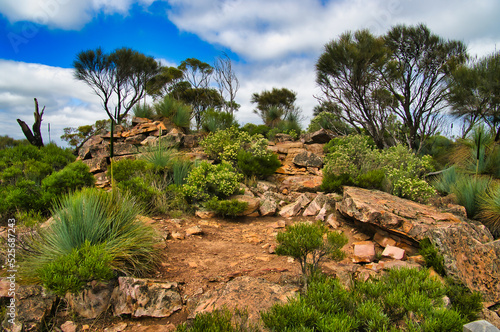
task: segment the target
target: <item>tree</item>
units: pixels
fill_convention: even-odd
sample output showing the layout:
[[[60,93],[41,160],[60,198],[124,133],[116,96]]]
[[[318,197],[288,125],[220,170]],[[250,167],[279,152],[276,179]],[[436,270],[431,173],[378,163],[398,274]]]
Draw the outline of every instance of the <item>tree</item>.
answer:
[[[179,82],[181,82],[183,77],[183,71],[175,67],[161,67],[159,73],[153,77],[147,82],[146,91],[148,95],[152,96],[155,100],[163,97],[171,93]],[[174,98],[178,99],[175,95]]]
[[[407,131],[406,144],[416,151],[420,149],[426,138],[435,134],[441,123],[443,113],[441,112],[446,106],[447,87],[445,83],[446,78],[456,66],[466,61],[466,46],[460,41],[446,41],[434,34],[425,25],[421,24],[417,26],[398,25],[392,28],[384,37],[385,45],[390,51],[390,56],[382,72],[384,86],[398,102],[390,104],[391,109],[402,121]]]
[[[42,117],[45,109],[45,105],[40,114],[39,110],[38,101],[34,97],[35,107],[35,114],[34,112],[35,121],[32,127],[33,131],[31,131],[27,124],[23,121],[17,118],[17,121],[21,127],[22,130],[29,143],[35,146],[39,147],[43,147],[44,145],[41,133],[41,127]]]
[[[475,125],[481,121],[487,124],[491,130],[496,131],[495,141],[500,141],[500,52],[496,52],[481,59],[472,61],[467,64],[461,65],[452,72],[447,81],[449,91],[447,95],[447,99],[452,109],[451,114],[464,120],[464,127],[462,131],[462,138],[465,138]]]
[[[100,97],[103,107],[111,121],[111,133],[113,133],[113,126],[120,124],[123,119],[137,102],[138,102],[145,96],[146,90],[146,85],[149,80],[158,74],[159,66],[155,59],[128,48],[117,49],[109,54],[104,53],[100,47],[95,50],[89,50],[80,52],[73,63],[75,70],[75,78],[84,82],[91,87],[96,94]],[[110,152],[113,158],[113,141],[111,136]]]
[[[266,125],[271,127],[275,127],[279,121],[283,120],[289,117],[290,114],[298,115],[299,110],[295,105],[297,93],[286,88],[274,88],[270,91],[266,90],[260,93],[255,93],[252,95],[251,102],[257,104],[257,108],[253,112],[258,114]]]
[[[387,120],[390,114],[389,106],[392,102],[382,90],[380,73],[387,60],[388,55],[382,38],[376,38],[367,30],[360,30],[353,34],[349,32],[342,34],[338,40],[334,40],[325,45],[324,53],[320,57],[316,65],[317,76],[316,81],[324,95],[319,98],[322,103],[332,108],[342,121],[347,123],[359,133],[365,131],[371,136],[378,147],[382,148],[387,145],[384,137],[387,131],[386,126]]]
[[[228,112],[232,115],[238,110],[239,106],[235,100],[236,94],[239,89],[239,82],[237,77],[233,70],[231,60],[227,54],[223,52],[223,55],[215,60],[214,68],[215,70],[215,80],[217,83],[219,92],[221,96],[225,99],[224,110]]]
[[[108,128],[111,120],[98,120],[92,125],[84,125],[77,128],[71,127],[67,127],[63,129],[64,133],[60,138],[65,141],[67,141],[69,145],[75,148],[75,153],[78,153],[79,148],[89,139],[94,135],[105,130]]]

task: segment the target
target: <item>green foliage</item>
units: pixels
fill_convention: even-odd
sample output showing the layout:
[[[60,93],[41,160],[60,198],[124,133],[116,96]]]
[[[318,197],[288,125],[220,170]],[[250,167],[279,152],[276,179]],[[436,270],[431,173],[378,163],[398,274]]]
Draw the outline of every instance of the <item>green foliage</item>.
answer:
[[[167,118],[171,120],[176,126],[185,130],[189,129],[192,110],[191,107],[185,104],[181,101],[177,100],[172,97],[167,95],[160,102],[156,103],[153,107],[157,115],[157,116]]]
[[[442,169],[446,167],[450,162],[451,152],[455,146],[454,142],[448,138],[440,135],[435,135],[428,138],[424,141],[421,149],[419,153],[420,156],[424,156],[427,155],[431,156],[436,164],[436,169]]]
[[[233,127],[238,127],[238,124],[233,114],[223,111],[218,111],[214,109],[209,109],[203,113],[201,127],[204,132],[211,133],[221,130],[224,130]]]
[[[485,193],[479,196],[479,207],[478,205],[479,212],[477,215],[477,219],[481,221],[490,231],[496,238],[500,237],[500,186],[497,184],[489,187],[485,192]]]
[[[177,158],[173,160],[172,167],[172,179],[174,184],[178,186],[180,186],[184,185],[189,174],[189,173],[193,167],[193,162],[190,161],[190,160]]]
[[[340,249],[347,243],[347,237],[342,233],[328,233],[327,227],[321,223],[311,224],[301,222],[287,227],[285,232],[278,233],[276,240],[278,244],[275,254],[293,257],[299,261],[299,262],[306,286],[309,277],[317,271],[319,262],[326,256],[330,256],[334,260],[342,260],[346,254]],[[323,239],[326,234],[326,240]]]
[[[252,137],[246,132],[238,130],[238,128],[233,126],[233,127],[210,134],[200,142],[200,146],[204,149],[204,152],[208,154],[209,158],[217,163],[222,162],[220,161],[233,162],[237,160],[238,151],[245,145],[252,143]]]
[[[86,283],[95,280],[110,280],[114,275],[110,265],[113,259],[110,253],[106,251],[104,244],[92,245],[89,241],[85,241],[83,245],[79,248],[73,248],[69,254],[57,257],[54,261],[50,262],[42,267],[37,273],[39,274],[41,283],[48,289],[60,296],[64,296],[67,292],[76,293],[82,289]]]
[[[384,170],[380,169],[373,169],[375,170],[370,170],[363,174],[361,174],[355,179],[354,183],[358,186],[362,188],[373,189],[382,189],[384,180],[386,176]]]
[[[213,165],[205,161],[203,161],[189,173],[186,182],[183,186],[183,191],[188,198],[195,201],[206,201],[213,197],[224,198],[228,197],[238,191],[239,187],[239,182],[242,178],[242,175],[236,172],[230,164],[224,162],[217,165]]]
[[[263,179],[273,174],[281,165],[281,163],[276,154],[272,152],[261,156],[257,156],[251,151],[247,151],[242,149],[238,152],[237,161],[237,165],[239,170],[248,177],[254,176],[260,179]]]
[[[157,200],[161,198],[162,192],[143,177],[141,176],[137,176],[130,179],[119,182],[117,185],[120,191],[126,192],[133,196],[145,209],[150,211],[155,209]]]
[[[241,128],[242,131],[246,131],[247,132],[252,136],[256,134],[259,134],[265,137],[267,137],[267,134],[271,128],[265,125],[256,125],[251,123],[247,123],[242,127]]]
[[[458,204],[464,206],[467,212],[467,216],[472,219],[479,212],[479,208],[478,197],[485,194],[487,190],[491,184],[491,179],[488,177],[480,177],[463,174],[457,178],[457,181],[453,184],[451,188],[451,192],[457,196]]]
[[[145,173],[152,169],[153,165],[149,164],[146,160],[140,159],[123,159],[118,161],[113,162],[113,177],[115,181],[119,182],[129,180],[141,173]],[[108,170],[108,177],[111,178],[111,170]]]
[[[443,276],[445,275],[444,262],[444,258],[439,252],[437,248],[432,244],[428,238],[426,238],[419,242],[420,248],[419,252],[423,257],[427,267],[432,267],[438,273]]]
[[[1,135],[0,138],[0,150],[6,149],[8,148],[12,148],[18,145],[26,145],[30,143],[25,139],[20,140],[14,139],[6,135]]]
[[[224,218],[228,217],[233,218],[239,216],[241,216],[244,211],[248,208],[248,202],[238,201],[237,199],[225,200],[220,200],[216,197],[213,197],[204,203],[204,207],[211,211],[213,211],[218,215]]]
[[[312,119],[307,130],[309,132],[314,132],[319,130],[323,128],[324,129],[330,130],[339,135],[347,135],[351,133],[352,129],[346,123],[342,121],[339,115],[331,112],[324,111],[321,112]]]
[[[324,174],[321,186],[321,190],[327,192],[333,192],[342,193],[343,186],[347,186],[354,185],[354,181],[350,175],[345,173],[341,173],[340,175],[332,174]]]
[[[435,189],[441,194],[447,195],[451,193],[452,187],[457,181],[458,176],[457,170],[455,166],[452,166],[442,171],[439,175],[432,183]]]
[[[91,173],[89,167],[81,161],[77,161],[68,165],[63,169],[53,173],[42,180],[42,188],[50,197],[55,198],[67,193],[71,191],[75,191],[83,188],[84,187],[90,187],[94,185],[95,179]]]
[[[60,138],[65,141],[67,141],[69,145],[75,148],[79,148],[87,139],[94,135],[106,133],[110,128],[110,120],[98,120],[92,125],[84,125],[77,128],[67,127],[63,129],[64,133]]]
[[[154,119],[156,114],[154,110],[150,105],[137,103],[133,108],[133,112],[135,117],[141,118]]]
[[[163,141],[161,137],[160,137],[157,144],[150,146],[148,145],[141,154],[140,158],[151,164],[156,168],[160,170],[171,167],[174,159],[177,157],[177,150],[167,145],[167,142]]]
[[[183,324],[178,326],[176,330],[178,332],[185,332],[189,331],[194,332],[248,332],[252,331],[257,332],[257,328],[248,323],[248,312],[244,310],[235,309],[232,311],[226,308],[221,309],[216,309],[209,313],[199,313],[190,324]]]
[[[46,228],[39,230],[38,235],[27,240],[25,250],[22,255],[21,272],[25,280],[36,282],[42,279],[41,271],[47,271],[52,262],[62,262],[59,267],[64,268],[65,257],[73,253],[68,259],[85,258],[86,253],[77,251],[87,245],[97,246],[98,255],[112,258],[105,265],[115,272],[126,275],[143,276],[155,270],[158,262],[159,252],[154,248],[155,242],[154,230],[149,226],[136,219],[141,210],[136,202],[126,195],[122,195],[115,191],[109,193],[95,189],[84,189],[84,190],[65,196],[57,205],[53,211],[54,223]],[[96,262],[92,259],[88,262],[90,268]]]
[[[448,285],[446,294],[449,298],[453,309],[459,313],[464,317],[466,321],[473,321],[478,319],[478,313],[482,311],[483,307],[482,301],[482,297],[481,293],[477,292],[472,292],[464,285],[449,278],[447,278],[447,285]]]
[[[272,331],[454,331],[461,331],[463,325],[466,321],[459,312],[444,308],[442,298],[449,291],[440,281],[430,278],[428,270],[403,269],[392,269],[378,279],[372,279],[365,282],[355,281],[348,290],[337,279],[333,279],[323,276],[317,276],[311,280],[307,293],[301,294],[298,298],[290,299],[286,304],[276,304],[268,311],[260,314],[266,327]]]

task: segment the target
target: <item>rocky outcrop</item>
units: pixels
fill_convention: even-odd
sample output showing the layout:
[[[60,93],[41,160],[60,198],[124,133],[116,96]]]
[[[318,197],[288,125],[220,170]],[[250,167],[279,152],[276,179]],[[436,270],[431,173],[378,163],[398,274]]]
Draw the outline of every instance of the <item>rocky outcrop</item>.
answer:
[[[230,308],[248,309],[249,319],[251,322],[256,323],[259,317],[259,312],[266,310],[276,303],[282,303],[287,302],[289,298],[296,296],[298,289],[292,286],[275,284],[264,279],[245,276],[235,278],[227,283],[220,289],[208,292],[198,302],[195,308],[190,314],[190,318],[194,318],[199,313],[211,312],[215,309]]]
[[[173,313],[181,309],[183,304],[178,288],[177,283],[150,279],[139,279],[127,277],[118,277],[119,286],[114,289],[111,299],[111,305],[114,315],[118,316],[126,314],[135,317],[168,317]]]
[[[82,291],[76,294],[67,293],[66,298],[68,304],[75,313],[85,318],[94,319],[103,313],[108,309],[111,297],[115,284],[114,282],[99,282],[93,281]]]
[[[436,246],[444,258],[446,274],[460,281],[473,291],[480,292],[483,296],[483,300],[491,304],[500,303],[500,275],[498,271],[500,264],[500,240],[494,241],[492,236],[486,227],[447,212],[442,212],[432,206],[424,205],[403,199],[378,191],[349,187],[345,187],[343,200],[337,204],[337,210],[342,214],[359,222],[384,231],[373,239],[378,243],[388,248],[403,239],[416,243],[427,237]],[[394,253],[390,254],[400,257],[404,252]]]

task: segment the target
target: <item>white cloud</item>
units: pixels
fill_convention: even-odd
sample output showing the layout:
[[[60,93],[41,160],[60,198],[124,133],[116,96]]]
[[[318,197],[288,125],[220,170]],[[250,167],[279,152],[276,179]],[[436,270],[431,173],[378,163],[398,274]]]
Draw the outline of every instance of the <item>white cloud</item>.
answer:
[[[24,137],[20,128],[16,121],[18,118],[26,122],[30,127],[34,121],[34,102],[33,98],[37,98],[41,110],[45,105],[45,111],[42,123],[44,141],[48,141],[47,126],[50,122],[51,130],[51,139],[60,145],[64,143],[60,140],[64,127],[76,127],[87,124],[91,124],[99,119],[103,119],[107,117],[100,105],[100,100],[89,87],[73,78],[73,70],[49,66],[4,60],[0,60],[0,113],[0,134],[20,139]]]
[[[81,28],[92,19],[95,14],[101,11],[107,14],[117,13],[126,14],[134,2],[146,6],[150,5],[155,0],[93,0],[89,1],[75,0],[16,0],[14,1],[0,1],[0,12],[7,17],[10,22],[28,21],[29,22],[67,30],[77,29]]]

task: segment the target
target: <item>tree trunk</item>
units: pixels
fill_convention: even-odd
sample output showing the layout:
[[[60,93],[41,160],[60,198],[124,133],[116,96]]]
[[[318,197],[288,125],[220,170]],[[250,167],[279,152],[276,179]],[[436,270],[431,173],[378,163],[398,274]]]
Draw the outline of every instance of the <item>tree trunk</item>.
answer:
[[[27,124],[23,121],[17,118],[17,121],[21,127],[24,134],[28,141],[33,145],[38,147],[42,147],[44,146],[42,137],[41,132],[41,127],[42,117],[45,109],[45,105],[40,114],[38,103],[36,98],[34,98],[35,104],[35,111],[34,115],[35,121],[32,127],[34,131],[31,131]]]

